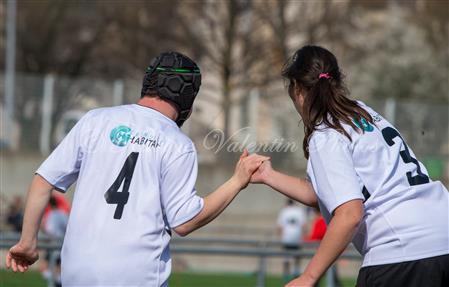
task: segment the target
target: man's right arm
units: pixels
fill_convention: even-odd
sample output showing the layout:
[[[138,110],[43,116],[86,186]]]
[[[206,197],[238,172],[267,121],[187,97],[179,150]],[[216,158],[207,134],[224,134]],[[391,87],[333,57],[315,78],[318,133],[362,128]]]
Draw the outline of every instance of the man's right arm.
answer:
[[[232,201],[235,198],[242,188],[241,184],[233,178],[231,178],[227,181],[216,190],[204,198],[204,205],[202,210],[193,218],[187,222],[176,227],[174,229],[177,234],[181,236],[185,236],[197,229],[209,223],[224,211],[224,210]]]
[[[176,233],[181,236],[185,236],[197,229],[207,224],[213,220],[224,211],[224,210],[232,201],[236,197],[238,193],[248,185],[251,176],[264,161],[269,159],[268,157],[255,154],[249,156],[247,151],[245,150],[238,162],[233,176],[215,191],[204,198],[204,205],[202,210],[192,219],[174,228]]]

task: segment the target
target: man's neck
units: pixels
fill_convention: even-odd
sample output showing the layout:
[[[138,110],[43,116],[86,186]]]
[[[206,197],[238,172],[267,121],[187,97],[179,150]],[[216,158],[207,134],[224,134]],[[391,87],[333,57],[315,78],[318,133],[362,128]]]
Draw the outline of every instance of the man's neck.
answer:
[[[177,109],[170,103],[161,99],[158,97],[143,97],[136,103],[139,105],[147,107],[155,110],[161,113],[174,121],[176,121],[178,114]]]

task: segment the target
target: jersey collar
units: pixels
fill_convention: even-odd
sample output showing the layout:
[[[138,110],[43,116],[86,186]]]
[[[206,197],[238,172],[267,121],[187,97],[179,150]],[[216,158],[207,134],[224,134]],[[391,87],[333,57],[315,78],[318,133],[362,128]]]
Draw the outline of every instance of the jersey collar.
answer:
[[[169,124],[175,127],[179,128],[175,121],[158,111],[152,108],[137,104],[133,104],[131,105],[135,106],[143,111],[151,113],[162,119]]]

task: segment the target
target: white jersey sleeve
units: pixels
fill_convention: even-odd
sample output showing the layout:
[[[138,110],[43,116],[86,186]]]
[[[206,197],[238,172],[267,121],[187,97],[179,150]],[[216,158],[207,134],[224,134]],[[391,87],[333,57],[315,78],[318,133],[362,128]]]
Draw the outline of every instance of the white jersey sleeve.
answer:
[[[196,216],[203,209],[203,199],[196,195],[195,185],[197,177],[197,156],[195,151],[190,151],[180,155],[170,162],[162,173],[161,190],[161,201],[167,222],[170,228],[173,228],[186,222]]]
[[[77,180],[83,154],[84,150],[83,145],[83,139],[86,138],[84,134],[86,121],[87,115],[82,117],[50,155],[41,165],[36,172],[46,180],[58,190],[64,192]]]
[[[365,199],[362,192],[363,188],[353,166],[352,157],[349,148],[348,142],[344,139],[342,135],[336,132],[316,132],[312,137],[309,144],[310,162],[312,171],[314,175],[313,179],[317,188],[316,193],[330,214],[339,206],[349,201],[357,199]]]

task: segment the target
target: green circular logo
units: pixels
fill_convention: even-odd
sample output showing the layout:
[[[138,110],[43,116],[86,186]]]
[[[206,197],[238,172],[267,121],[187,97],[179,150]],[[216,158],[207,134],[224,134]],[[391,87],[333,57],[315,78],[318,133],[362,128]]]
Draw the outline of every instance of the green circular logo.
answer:
[[[110,134],[110,139],[113,144],[121,147],[126,145],[129,141],[131,136],[131,128],[128,127],[123,125],[120,125],[112,130]]]

